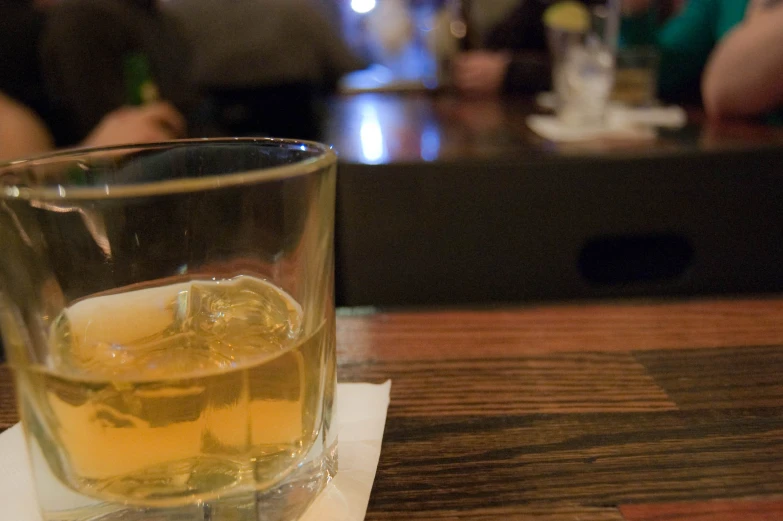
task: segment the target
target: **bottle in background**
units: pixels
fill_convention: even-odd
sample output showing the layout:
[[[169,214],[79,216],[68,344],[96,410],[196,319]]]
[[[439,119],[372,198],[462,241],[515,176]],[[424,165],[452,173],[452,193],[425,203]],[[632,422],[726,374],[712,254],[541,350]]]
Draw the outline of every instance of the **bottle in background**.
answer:
[[[145,54],[141,53],[133,53],[126,56],[124,63],[124,81],[126,88],[126,104],[133,106],[139,106],[160,100],[160,95],[159,90],[152,73],[152,69],[149,60]]]

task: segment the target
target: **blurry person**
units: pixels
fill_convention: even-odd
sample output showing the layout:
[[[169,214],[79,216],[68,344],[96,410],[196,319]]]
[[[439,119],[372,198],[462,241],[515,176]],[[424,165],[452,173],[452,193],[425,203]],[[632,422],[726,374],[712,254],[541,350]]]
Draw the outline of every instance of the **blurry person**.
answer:
[[[549,89],[551,84],[551,65],[546,40],[546,34],[543,22],[543,15],[550,2],[543,0],[522,0],[518,6],[501,22],[491,29],[484,43],[484,50],[467,51],[460,54],[454,60],[452,78],[456,88],[469,95],[485,95],[512,92],[532,93]]]
[[[209,94],[214,105],[218,123],[233,134],[272,134],[282,137],[317,138],[316,117],[316,103],[322,94],[334,91],[341,76],[348,72],[362,68],[366,65],[357,59],[342,39],[335,21],[319,0],[168,0],[164,10],[179,21],[193,50],[195,81],[200,88]]]
[[[196,106],[197,98],[190,75],[190,54],[176,21],[158,10],[156,0],[66,0],[53,7],[47,20],[40,48],[44,78],[48,94],[60,116],[70,128],[67,145],[83,141],[107,114],[125,105],[135,105],[164,100],[174,105],[179,112],[189,116]]]
[[[0,161],[6,161],[39,154],[52,149],[54,145],[54,141],[44,122],[33,110],[7,96],[0,93]]]
[[[555,2],[551,0],[521,0],[505,19],[491,29],[483,45],[484,49],[465,52],[457,56],[454,63],[453,76],[454,85],[462,92],[469,95],[485,95],[516,92],[529,94],[551,89],[551,59],[547,43],[546,30],[543,20],[545,10]],[[605,0],[585,0],[587,4],[603,4]]]
[[[757,0],[749,5],[744,21],[721,42],[713,53],[706,68],[702,85],[705,108],[709,116],[716,118],[759,115],[783,108],[783,3]],[[783,123],[779,116],[773,120],[777,123]]]
[[[701,99],[700,91],[701,77],[710,55],[717,44],[738,24],[743,20],[749,0],[689,0],[682,6],[677,14],[657,28],[650,41],[646,11],[650,9],[651,0],[623,0],[624,17],[621,35],[624,45],[653,45],[660,51],[660,59],[658,89],[661,99],[674,102],[699,103]]]
[[[78,146],[85,147],[98,147],[136,143],[158,142],[183,137],[185,130],[185,122],[181,115],[169,103],[157,102],[141,107],[124,107],[108,113]],[[44,121],[39,118],[36,113],[21,103],[5,95],[0,92],[0,162],[37,155],[55,149],[55,142]]]
[[[477,50],[460,53],[454,60],[452,72],[452,77],[455,87],[465,94],[479,96],[498,94],[504,92],[513,92],[532,93],[548,89],[551,81],[547,80],[547,75],[551,75],[551,66],[545,52],[532,52],[515,55],[508,51],[499,51]]]
[[[321,4],[321,0],[233,0],[229,2],[217,2],[213,0],[168,0],[162,10],[179,22],[193,51],[194,77],[200,85],[231,85],[236,87],[306,81],[327,88],[333,88],[341,76],[364,65],[354,55],[344,42],[328,11]]]
[[[649,45],[657,47],[661,54],[658,91],[662,99],[677,102],[699,102],[700,77],[711,51],[719,39],[742,20],[748,0],[690,0],[684,3],[680,0],[669,0],[657,2],[650,0],[621,0],[623,18],[620,37],[622,46]],[[544,11],[553,2],[549,0],[523,0],[507,19],[493,29],[486,43],[487,50],[464,54],[456,59],[454,77],[456,87],[469,94],[486,94],[502,92],[519,92],[530,93],[551,88],[551,65],[546,43],[546,32],[542,21]],[[650,29],[650,9],[656,4],[661,10]]]

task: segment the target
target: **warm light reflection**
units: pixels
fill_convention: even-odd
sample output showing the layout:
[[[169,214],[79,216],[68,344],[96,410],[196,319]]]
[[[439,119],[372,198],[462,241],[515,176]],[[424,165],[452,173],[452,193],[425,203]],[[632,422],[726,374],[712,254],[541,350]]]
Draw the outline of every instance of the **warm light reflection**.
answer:
[[[351,9],[357,13],[362,14],[367,13],[373,10],[376,6],[376,0],[351,0]]]
[[[361,111],[360,136],[360,140],[363,158],[366,162],[375,164],[383,161],[387,154],[384,138],[379,119],[376,107],[368,104],[362,106]]]

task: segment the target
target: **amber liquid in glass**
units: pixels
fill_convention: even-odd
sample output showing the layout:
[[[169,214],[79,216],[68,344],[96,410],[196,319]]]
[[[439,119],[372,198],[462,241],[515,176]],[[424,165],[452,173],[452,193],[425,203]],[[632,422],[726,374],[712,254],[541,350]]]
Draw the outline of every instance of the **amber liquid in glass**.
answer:
[[[243,489],[265,490],[297,466],[318,436],[322,421],[326,347],[323,323],[310,332],[303,331],[303,310],[287,293],[272,284],[253,277],[241,276],[225,280],[197,280],[98,296],[77,302],[59,316],[51,330],[49,366],[17,370],[23,415],[28,416],[29,434],[36,438],[54,475],[70,488],[90,497],[138,505],[171,506],[216,498]]]

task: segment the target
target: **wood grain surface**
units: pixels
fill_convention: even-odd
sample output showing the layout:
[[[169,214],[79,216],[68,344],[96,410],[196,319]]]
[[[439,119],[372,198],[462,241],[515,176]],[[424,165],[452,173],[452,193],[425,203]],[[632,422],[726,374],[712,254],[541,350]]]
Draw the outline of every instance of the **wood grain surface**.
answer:
[[[713,501],[690,503],[624,505],[621,509],[626,521],[778,521],[783,518],[783,501],[754,501]]]
[[[381,457],[368,512],[368,520],[449,520],[634,521],[762,521],[783,519],[783,315],[783,298],[653,303],[635,302],[476,310],[359,314],[344,310],[338,320],[339,376],[342,381],[394,380]],[[0,430],[16,422],[9,369],[0,366]]]

